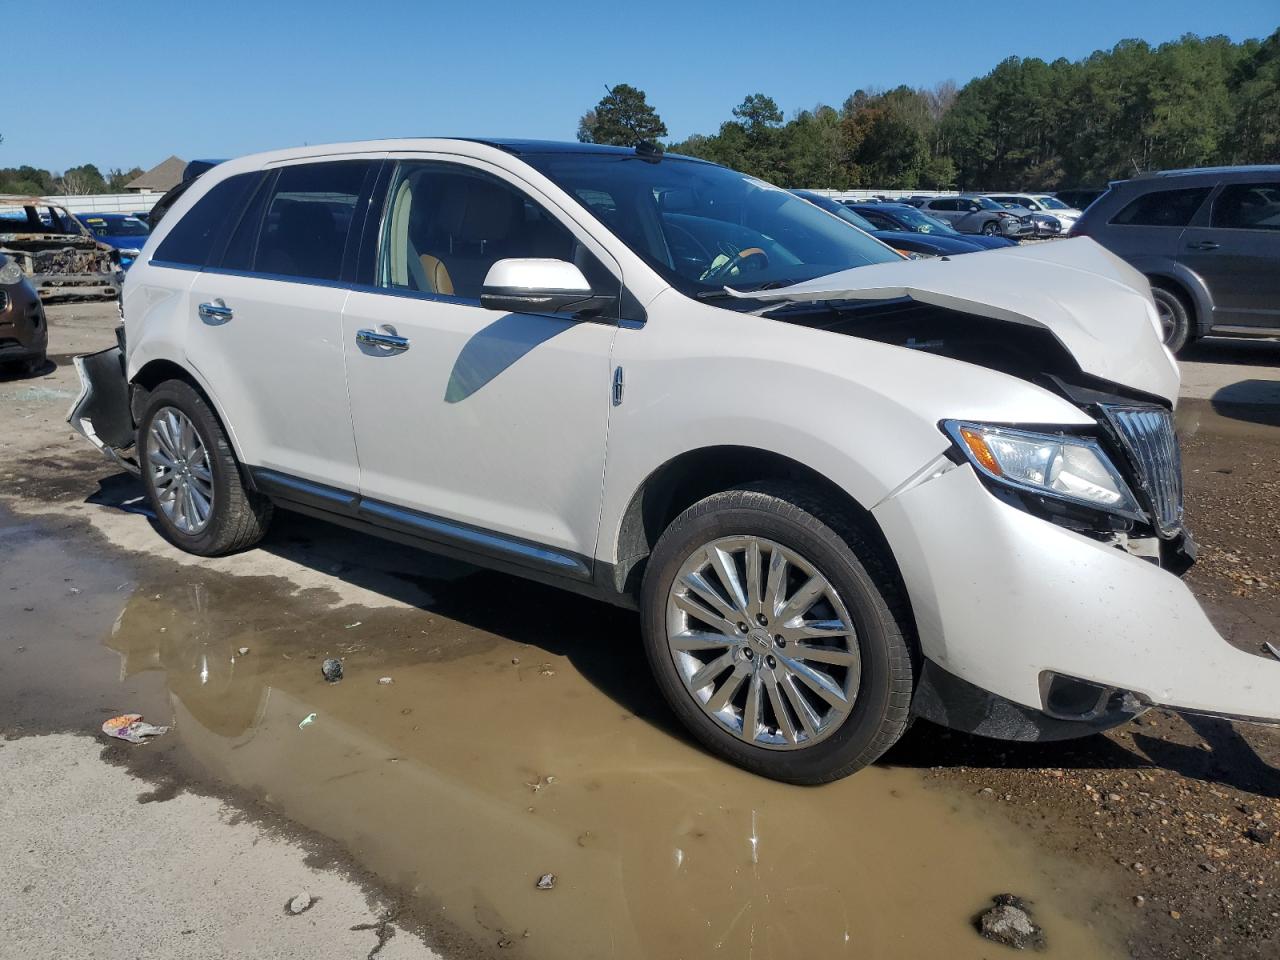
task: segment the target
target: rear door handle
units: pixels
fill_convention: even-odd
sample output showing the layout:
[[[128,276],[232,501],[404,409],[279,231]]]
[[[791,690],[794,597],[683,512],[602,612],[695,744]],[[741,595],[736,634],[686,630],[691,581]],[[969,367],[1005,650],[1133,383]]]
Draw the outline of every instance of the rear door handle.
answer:
[[[1216,242],[1208,240],[1191,242],[1187,245],[1189,249],[1208,251],[1218,249],[1221,245]]]
[[[404,337],[371,329],[359,329],[356,334],[356,343],[377,346],[399,352],[409,350],[410,340]]]
[[[202,320],[211,323],[224,323],[232,319],[234,314],[232,308],[228,307],[221,298],[209,302],[198,304],[198,314]]]

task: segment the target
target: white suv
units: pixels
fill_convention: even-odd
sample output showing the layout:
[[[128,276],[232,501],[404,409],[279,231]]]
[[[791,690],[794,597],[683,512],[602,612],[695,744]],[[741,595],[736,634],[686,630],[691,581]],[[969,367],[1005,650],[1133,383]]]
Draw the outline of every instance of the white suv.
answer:
[[[1143,278],[1088,239],[911,263],[858,229],[788,193],[719,166],[656,151],[525,142],[412,139],[294,149],[230,161],[209,169],[166,214],[126,278],[121,346],[78,360],[85,388],[68,419],[98,447],[140,472],[161,530],[179,548],[207,556],[249,548],[265,535],[274,507],[306,513],[639,609],[647,655],[669,704],[705,746],[763,775],[806,784],[839,778],[877,759],[917,715],[964,730],[1026,740],[1103,730],[1155,704],[1262,719],[1280,716],[1280,665],[1237,651],[1219,637],[1174,571],[1189,564],[1172,412],[1179,382]]]

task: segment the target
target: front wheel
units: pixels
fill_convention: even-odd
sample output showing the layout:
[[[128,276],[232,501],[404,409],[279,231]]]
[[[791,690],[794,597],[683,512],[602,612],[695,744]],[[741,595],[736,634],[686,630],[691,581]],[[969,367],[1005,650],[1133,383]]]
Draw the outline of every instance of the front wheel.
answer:
[[[981,232],[987,236],[996,236],[999,232],[999,226],[997,222],[993,220],[987,222],[982,225]]]
[[[643,586],[642,615],[646,652],[662,692],[676,714],[706,747],[736,764],[766,777],[812,785],[842,778],[873,762],[897,740],[907,725],[914,677],[906,605],[881,548],[845,519],[840,508],[801,486],[770,482],[714,494],[688,509],[663,533],[650,559]]]
[[[270,501],[246,487],[225,431],[204,398],[188,383],[172,379],[161,384],[147,396],[138,425],[137,446],[144,484],[160,529],[167,540],[185,551],[202,556],[216,556],[242,550],[258,542],[265,534],[273,510]]]

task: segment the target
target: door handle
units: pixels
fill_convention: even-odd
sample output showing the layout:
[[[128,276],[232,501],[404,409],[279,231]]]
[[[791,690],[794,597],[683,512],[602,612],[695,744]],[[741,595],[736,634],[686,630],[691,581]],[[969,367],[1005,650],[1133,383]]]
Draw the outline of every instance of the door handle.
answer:
[[[221,298],[208,302],[199,304],[198,309],[199,317],[204,321],[211,323],[224,323],[232,319],[234,314],[232,308],[228,307]]]
[[[357,343],[380,347],[399,352],[409,350],[410,340],[405,337],[369,329],[362,329],[357,331],[356,336]]]
[[[1216,242],[1208,240],[1198,241],[1188,243],[1188,248],[1196,250],[1207,251],[1218,249],[1221,245]]]

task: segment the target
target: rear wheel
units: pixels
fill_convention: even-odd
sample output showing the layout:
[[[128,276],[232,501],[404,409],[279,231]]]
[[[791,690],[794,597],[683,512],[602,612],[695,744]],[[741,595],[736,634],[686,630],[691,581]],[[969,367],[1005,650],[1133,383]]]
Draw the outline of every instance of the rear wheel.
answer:
[[[905,604],[879,548],[844,519],[840,509],[803,487],[772,482],[715,494],[689,508],[664,532],[650,558],[643,589],[642,612],[646,651],[658,682],[673,710],[704,745],[732,762],[765,776],[794,783],[815,784],[841,778],[871,763],[895,742],[907,725],[913,678]]]
[[[1186,346],[1191,337],[1191,323],[1190,312],[1182,298],[1175,292],[1167,288],[1153,284],[1152,293],[1161,327],[1162,340],[1172,353],[1176,353]]]
[[[148,395],[138,426],[137,446],[144,484],[161,531],[169,541],[185,551],[204,556],[215,556],[242,550],[258,542],[264,536],[272,514],[272,502],[245,487],[238,464],[222,426],[202,396],[186,382],[174,380],[164,382]]]

